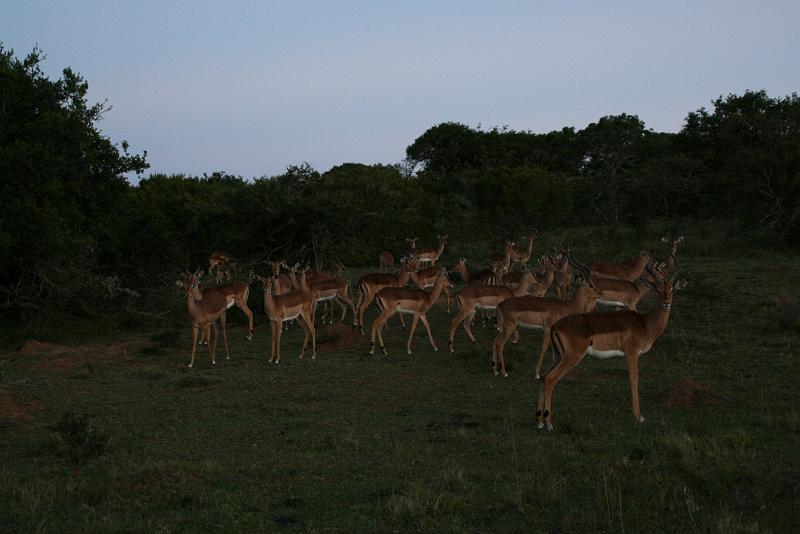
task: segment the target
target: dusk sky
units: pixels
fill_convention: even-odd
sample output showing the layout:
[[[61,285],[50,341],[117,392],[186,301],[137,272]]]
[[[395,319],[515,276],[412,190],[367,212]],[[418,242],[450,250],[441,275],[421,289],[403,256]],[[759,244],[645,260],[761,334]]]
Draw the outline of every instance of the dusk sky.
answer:
[[[709,104],[717,96],[763,88],[774,98],[800,90],[800,2],[677,2],[486,2],[458,1],[112,2],[3,0],[0,4],[0,41],[22,57],[37,44],[46,53],[45,72],[55,79],[66,65],[81,73],[90,84],[90,101],[106,99],[113,108],[99,125],[114,142],[128,140],[134,152],[148,151],[151,172],[202,174],[222,170],[248,178],[282,173],[288,165],[308,162],[321,171],[343,162],[396,163],[404,158],[406,146],[430,127],[444,121],[544,132],[568,126],[581,128],[607,114],[636,113],[652,130],[679,131],[688,112]]]

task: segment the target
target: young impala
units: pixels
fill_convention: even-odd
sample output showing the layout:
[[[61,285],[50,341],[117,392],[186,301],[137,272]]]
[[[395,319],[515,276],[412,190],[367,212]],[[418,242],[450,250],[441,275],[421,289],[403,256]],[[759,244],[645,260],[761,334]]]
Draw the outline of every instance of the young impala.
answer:
[[[390,317],[396,313],[407,314],[414,314],[407,343],[407,353],[411,354],[412,340],[419,320],[421,320],[427,332],[434,351],[439,351],[433,339],[426,314],[438,299],[443,288],[452,286],[445,268],[441,269],[430,294],[422,289],[399,287],[386,287],[378,292],[375,299],[382,312],[372,324],[370,354],[374,354],[376,335],[378,337],[383,354],[387,355],[382,336],[382,327]]]
[[[638,389],[638,360],[641,355],[648,352],[656,341],[664,332],[668,322],[673,299],[673,292],[686,286],[686,280],[676,280],[679,267],[669,279],[659,279],[655,272],[656,282],[651,284],[658,297],[658,306],[652,311],[644,314],[631,310],[612,312],[592,312],[568,316],[558,322],[550,329],[555,361],[545,374],[540,385],[537,413],[539,429],[545,426],[552,431],[552,395],[555,385],[575,367],[588,354],[602,359],[617,356],[626,357],[630,383],[633,415],[638,422],[645,421],[640,411]]]

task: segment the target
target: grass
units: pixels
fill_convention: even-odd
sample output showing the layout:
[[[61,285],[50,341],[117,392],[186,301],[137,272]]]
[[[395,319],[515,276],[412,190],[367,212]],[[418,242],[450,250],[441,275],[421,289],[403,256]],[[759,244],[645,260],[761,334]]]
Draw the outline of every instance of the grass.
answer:
[[[269,333],[259,313],[255,339],[247,343],[240,313],[231,332],[231,361],[221,356],[213,369],[203,346],[193,370],[188,369],[190,334],[188,328],[67,340],[76,352],[6,353],[0,361],[0,531],[172,531],[176,530],[265,531],[630,531],[784,532],[800,524],[800,465],[797,460],[800,431],[796,330],[793,309],[775,309],[777,295],[797,299],[798,258],[723,259],[697,256],[683,260],[693,285],[677,298],[668,330],[641,362],[640,395],[645,424],[635,424],[630,410],[629,387],[623,359],[586,360],[554,390],[554,432],[536,430],[534,366],[541,334],[528,332],[507,351],[508,380],[492,376],[486,358],[492,331],[475,324],[480,346],[471,346],[460,329],[456,354],[433,352],[420,325],[411,357],[404,353],[404,336],[394,318],[385,337],[389,356],[367,355],[368,345],[341,352],[320,351],[316,360],[297,360],[302,334],[295,326],[284,337],[281,365],[268,365]],[[105,441],[101,452],[71,462],[56,429],[67,413]],[[711,386],[725,400],[720,404],[669,408],[661,402],[661,394],[686,378]],[[439,306],[430,315],[436,342],[445,349],[449,318]],[[29,410],[23,416],[8,418],[9,401]],[[71,368],[61,360],[79,356],[89,361]],[[782,263],[787,269],[763,271],[760,265]]]

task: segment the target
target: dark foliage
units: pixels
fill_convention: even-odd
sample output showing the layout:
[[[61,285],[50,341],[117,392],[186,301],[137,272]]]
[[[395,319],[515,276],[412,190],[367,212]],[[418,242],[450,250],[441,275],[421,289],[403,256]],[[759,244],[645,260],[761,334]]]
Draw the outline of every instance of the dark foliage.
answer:
[[[127,143],[114,144],[97,130],[106,103],[87,104],[87,83],[68,67],[57,81],[46,79],[39,67],[44,56],[36,49],[22,60],[0,46],[0,272],[5,313],[23,319],[35,330],[44,330],[50,318],[63,314],[86,316],[163,317],[175,295],[168,290],[178,269],[205,266],[210,252],[220,249],[234,256],[243,270],[261,269],[265,260],[280,256],[326,268],[336,257],[348,265],[376,265],[379,250],[403,254],[407,236],[433,245],[436,234],[447,233],[454,248],[478,248],[526,233],[535,227],[544,232],[599,223],[641,227],[653,221],[691,221],[713,216],[764,240],[795,245],[800,241],[800,101],[796,94],[776,99],[759,90],[717,98],[711,108],[689,113],[681,133],[654,133],[636,115],[605,116],[580,131],[570,128],[543,134],[499,128],[485,130],[447,122],[427,130],[407,148],[407,160],[397,165],[342,164],[322,173],[305,164],[289,167],[283,175],[247,180],[218,171],[201,177],[153,174],[132,187],[123,176],[147,169],[145,155],[129,155]]]

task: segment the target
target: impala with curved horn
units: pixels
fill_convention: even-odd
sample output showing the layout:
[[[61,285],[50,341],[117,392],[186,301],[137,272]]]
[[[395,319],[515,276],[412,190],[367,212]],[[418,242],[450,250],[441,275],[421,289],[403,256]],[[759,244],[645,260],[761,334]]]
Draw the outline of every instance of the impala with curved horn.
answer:
[[[550,344],[550,329],[558,320],[569,315],[589,311],[594,308],[597,299],[601,292],[597,288],[588,268],[578,262],[571,252],[568,260],[576,271],[576,288],[570,302],[555,298],[525,296],[509,299],[501,303],[497,309],[499,333],[493,342],[492,369],[495,375],[501,373],[504,377],[508,376],[504,361],[504,348],[509,338],[519,327],[544,330],[544,335],[535,373],[538,380],[544,355]]]
[[[630,310],[614,312],[592,312],[568,316],[557,322],[551,329],[550,335],[553,348],[555,361],[545,374],[540,385],[537,410],[538,426],[552,431],[552,395],[555,385],[575,367],[588,354],[603,359],[620,355],[626,358],[630,383],[633,415],[638,422],[645,421],[640,411],[638,388],[639,375],[638,370],[639,357],[650,350],[655,342],[665,331],[669,318],[673,300],[673,292],[686,286],[686,280],[677,280],[680,267],[668,278],[659,279],[656,272],[651,273],[656,279],[655,283],[647,282],[658,295],[658,306],[647,314]]]

